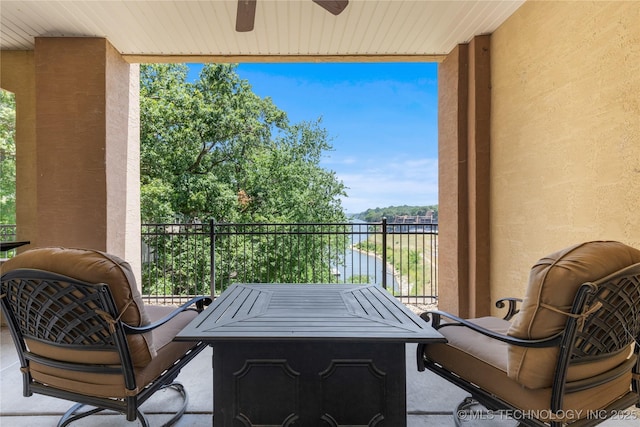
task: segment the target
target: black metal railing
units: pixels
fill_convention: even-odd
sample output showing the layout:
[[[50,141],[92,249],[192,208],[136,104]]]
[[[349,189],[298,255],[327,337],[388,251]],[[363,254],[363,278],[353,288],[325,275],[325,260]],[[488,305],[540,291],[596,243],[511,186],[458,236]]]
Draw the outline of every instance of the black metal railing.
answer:
[[[146,301],[158,304],[179,304],[187,297],[210,295],[215,288],[210,285],[214,282],[211,256],[214,252],[211,223],[172,223],[170,224],[143,224],[141,235],[142,257],[142,293]]]
[[[392,224],[385,221],[375,223],[354,222],[346,223],[245,224],[217,223],[144,224],[142,228],[142,285],[144,299],[156,303],[175,303],[193,295],[217,295],[232,283],[375,283],[387,289],[406,303],[425,304],[437,300],[437,244],[438,224]]]
[[[0,242],[15,242],[17,239],[17,226],[14,224],[0,224]],[[16,249],[12,249],[7,251],[0,251],[0,259],[5,258],[10,258],[16,255]]]
[[[16,240],[17,232],[17,226],[14,224],[0,224],[0,241],[14,241]]]

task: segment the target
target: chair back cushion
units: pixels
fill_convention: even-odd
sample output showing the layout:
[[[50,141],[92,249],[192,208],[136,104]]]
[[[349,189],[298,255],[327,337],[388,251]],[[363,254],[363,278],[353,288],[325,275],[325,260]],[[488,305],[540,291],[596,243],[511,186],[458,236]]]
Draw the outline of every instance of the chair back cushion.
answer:
[[[132,326],[143,326],[149,324],[149,318],[147,314],[130,265],[125,261],[113,255],[95,250],[52,247],[29,250],[12,258],[2,265],[2,273],[21,268],[38,269],[52,272],[90,283],[104,283],[108,285],[117,308],[121,316],[119,320]],[[132,360],[135,366],[146,366],[156,355],[156,351],[152,341],[152,333],[138,335],[131,335],[127,337]]]
[[[533,339],[545,338],[561,332],[564,328],[569,318],[565,315],[544,307],[546,305],[565,312],[569,312],[578,289],[583,283],[595,281],[633,264],[640,262],[640,251],[618,242],[610,241],[592,241],[572,246],[544,257],[535,264],[530,272],[528,288],[519,313],[514,318],[507,335],[520,338]],[[529,348],[509,346],[508,376],[531,389],[551,387],[558,356],[558,348]],[[581,369],[591,375],[597,374],[600,366],[604,369],[610,369],[610,364],[603,360],[596,362],[590,369]],[[613,358],[623,357],[618,354]]]

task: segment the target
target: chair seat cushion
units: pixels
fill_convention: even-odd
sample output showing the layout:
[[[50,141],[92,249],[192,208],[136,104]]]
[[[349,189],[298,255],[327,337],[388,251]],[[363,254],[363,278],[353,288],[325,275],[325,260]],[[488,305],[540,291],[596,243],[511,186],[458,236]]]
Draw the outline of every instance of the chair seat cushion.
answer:
[[[169,322],[153,331],[154,341],[159,345],[156,356],[144,367],[136,367],[134,371],[137,389],[135,392],[128,391],[125,386],[123,374],[100,374],[76,372],[49,367],[33,362],[30,365],[31,374],[36,381],[69,391],[91,396],[104,397],[123,398],[129,395],[136,394],[170,367],[190,349],[194,347],[197,343],[187,342],[176,342],[172,341],[176,334],[197,316],[197,311],[186,311],[181,313]],[[148,312],[151,322],[158,320],[176,309],[175,307],[163,306],[148,306]],[[87,359],[86,364],[92,361]]]
[[[162,371],[173,365],[173,363],[184,355],[187,351],[195,346],[196,342],[183,342],[173,341],[176,335],[199,314],[193,310],[189,310],[181,313],[169,322],[153,331],[153,336],[157,351],[157,356],[145,367],[141,369],[136,368],[136,382],[139,386],[148,384],[160,375]],[[147,305],[147,311],[151,319],[152,323],[171,313],[176,307],[157,306]]]
[[[506,372],[508,363],[507,352],[508,344],[490,338],[486,336],[472,331],[466,327],[452,326],[444,326],[438,330],[448,339],[448,345],[456,348],[461,352],[465,354],[472,354],[478,359],[498,370],[501,372]],[[506,334],[511,322],[495,317],[481,317],[483,318],[470,319],[470,321],[482,327],[501,334]]]
[[[474,384],[504,401],[523,410],[537,410],[540,414],[550,416],[551,387],[533,389],[529,389],[508,376],[508,344],[488,338],[465,327],[453,326],[444,326],[438,330],[449,340],[446,344],[430,344],[425,346],[424,355],[430,360],[457,374],[466,381]],[[568,418],[585,417],[588,410],[598,410],[617,399],[630,389],[631,373],[629,372],[622,376],[599,386],[587,390],[566,394],[564,401],[565,414]],[[478,325],[502,334],[510,327],[510,323],[498,318],[487,317],[469,320]]]

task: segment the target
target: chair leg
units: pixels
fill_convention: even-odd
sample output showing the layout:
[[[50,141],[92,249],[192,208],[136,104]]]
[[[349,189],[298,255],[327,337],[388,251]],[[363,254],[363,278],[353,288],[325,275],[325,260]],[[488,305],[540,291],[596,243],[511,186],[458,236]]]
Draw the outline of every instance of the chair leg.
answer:
[[[94,408],[85,412],[80,413],[76,414],[77,411],[86,405],[79,403],[72,406],[60,419],[56,427],[64,427],[72,422],[77,420],[94,414],[100,412],[104,410],[104,408]]]
[[[79,413],[75,413],[86,405],[79,403],[72,406],[61,418],[58,423],[57,427],[65,427],[71,423],[82,418],[98,413],[105,410],[105,408],[95,408]],[[176,423],[185,413],[188,403],[188,396],[184,387],[180,382],[174,382],[159,389],[171,388],[178,392],[182,397],[182,405],[170,420],[163,424],[162,427],[169,427]],[[149,421],[144,413],[140,409],[136,409],[137,418],[140,422],[142,427],[150,427]]]
[[[188,396],[184,387],[181,383],[177,382],[172,383],[167,385],[161,388],[172,388],[182,395],[183,402],[182,406],[170,420],[161,427],[167,427],[171,426],[177,422],[184,414],[186,410],[188,403]]]
[[[145,414],[138,409],[136,412],[137,414],[137,418],[140,422],[142,427],[150,427],[149,421],[148,420]]]
[[[480,404],[472,396],[468,396],[458,405],[454,414],[454,422],[456,427],[462,427],[463,423],[470,419],[464,415],[468,412],[472,411],[472,407]]]
[[[496,411],[490,411],[481,403],[472,396],[468,396],[458,405],[454,414],[454,422],[456,427],[466,427],[468,422],[475,419],[485,420],[487,426],[494,424],[492,420],[496,419]],[[514,427],[529,427],[528,424],[514,420]],[[497,425],[503,425],[502,423]]]

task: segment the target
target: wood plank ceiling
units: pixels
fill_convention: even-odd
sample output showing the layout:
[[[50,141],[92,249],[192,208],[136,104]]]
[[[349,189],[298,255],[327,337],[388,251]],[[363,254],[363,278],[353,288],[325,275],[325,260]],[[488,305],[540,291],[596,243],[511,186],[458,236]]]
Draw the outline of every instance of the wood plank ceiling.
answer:
[[[0,5],[0,46],[2,50],[33,50],[35,37],[59,36],[106,37],[117,50],[132,62],[142,62],[160,57],[183,61],[222,60],[226,57],[259,60],[262,56],[281,59],[305,57],[319,59],[339,56],[356,58],[375,57],[428,59],[437,60],[451,51],[457,44],[467,42],[476,35],[491,33],[522,4],[524,0],[502,1],[366,0],[351,0],[343,13],[336,17],[310,0],[257,0],[254,31],[242,33],[235,31],[237,0],[189,1],[170,0],[158,1],[23,1],[1,0]]]

